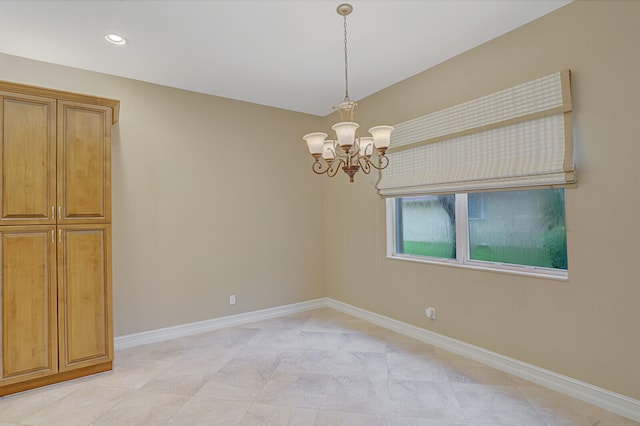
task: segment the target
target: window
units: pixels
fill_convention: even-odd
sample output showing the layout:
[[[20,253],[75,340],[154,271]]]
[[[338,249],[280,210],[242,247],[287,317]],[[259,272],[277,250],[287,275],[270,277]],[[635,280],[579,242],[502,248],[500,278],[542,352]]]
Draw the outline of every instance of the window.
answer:
[[[444,195],[438,196],[396,198],[396,236],[396,253],[443,258],[456,259],[455,195]]]
[[[453,264],[484,269],[501,270],[536,275],[552,276],[562,278],[567,276],[567,260],[564,189],[540,189],[498,192],[488,192],[396,198],[388,201],[390,257]]]
[[[576,179],[573,158],[573,138],[570,70],[564,70],[396,124],[391,146],[387,152],[389,166],[382,173],[377,185],[378,193],[387,199],[387,254],[393,258],[563,279],[567,278],[567,253],[564,202],[564,189],[575,187]]]

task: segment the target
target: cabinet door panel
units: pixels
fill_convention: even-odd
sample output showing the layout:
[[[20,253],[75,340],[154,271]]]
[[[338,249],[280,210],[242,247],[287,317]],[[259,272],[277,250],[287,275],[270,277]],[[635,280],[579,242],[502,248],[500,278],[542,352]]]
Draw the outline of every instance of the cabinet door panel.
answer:
[[[0,246],[2,310],[2,352],[2,367],[0,383],[11,383],[52,374],[57,372],[57,302],[55,280],[55,246],[53,240],[54,226],[37,227],[0,227]]]
[[[109,223],[111,219],[111,121],[112,111],[110,107],[90,106],[62,101],[58,101],[58,205],[60,209],[58,223],[64,224],[77,223]]]
[[[79,225],[75,226],[59,226],[58,265],[58,289],[59,301],[60,371],[88,366],[111,360],[113,356],[113,345],[111,309],[110,230],[110,225]]]
[[[55,220],[52,210],[56,202],[56,179],[55,175],[56,155],[56,142],[55,121],[56,107],[55,100],[24,95],[16,95],[0,92],[0,180],[0,224],[52,224]]]

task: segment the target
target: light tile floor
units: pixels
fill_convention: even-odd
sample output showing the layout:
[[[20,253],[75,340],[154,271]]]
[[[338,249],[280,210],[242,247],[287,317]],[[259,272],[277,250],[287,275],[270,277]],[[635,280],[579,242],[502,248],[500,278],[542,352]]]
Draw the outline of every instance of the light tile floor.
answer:
[[[275,425],[452,426],[558,426],[562,425],[595,426],[627,426],[640,424],[478,363],[330,309],[320,309],[303,313],[144,346],[117,351],[113,372],[0,398],[0,425],[70,426],[77,425]]]

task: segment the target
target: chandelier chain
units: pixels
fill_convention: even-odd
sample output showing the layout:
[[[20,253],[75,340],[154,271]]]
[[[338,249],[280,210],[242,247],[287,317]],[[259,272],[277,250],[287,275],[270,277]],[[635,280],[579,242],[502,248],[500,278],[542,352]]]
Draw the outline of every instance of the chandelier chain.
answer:
[[[348,60],[347,37],[347,20],[346,15],[343,16],[344,22],[344,49],[345,71],[345,101],[349,101],[349,94],[348,71]]]

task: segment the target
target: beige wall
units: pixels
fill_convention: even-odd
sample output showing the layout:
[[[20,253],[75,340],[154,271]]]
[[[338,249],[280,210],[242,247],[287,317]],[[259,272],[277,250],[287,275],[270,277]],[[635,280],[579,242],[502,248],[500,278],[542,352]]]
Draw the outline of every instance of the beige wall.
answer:
[[[304,143],[300,138],[310,128],[317,127],[318,117],[183,91],[121,78],[53,65],[0,54],[0,79],[112,98],[121,100],[120,122],[114,129],[113,160],[113,262],[114,318],[116,336],[313,299],[325,296],[322,181],[312,174]],[[234,292],[238,304],[230,307],[228,296]]]
[[[348,185],[344,178],[326,183],[326,241],[336,241],[327,252],[327,290],[330,297],[600,386],[640,400],[640,273],[638,269],[640,157],[640,57],[638,47],[640,36],[640,1],[579,1],[363,100],[355,114],[364,129],[371,125],[397,123],[567,68],[572,70],[574,133],[578,188],[566,191],[569,281],[564,282],[385,259],[384,202],[376,197],[369,177],[358,176],[356,184]],[[437,307],[437,321],[427,320],[423,311],[428,305]]]

